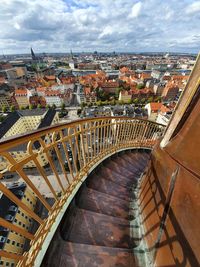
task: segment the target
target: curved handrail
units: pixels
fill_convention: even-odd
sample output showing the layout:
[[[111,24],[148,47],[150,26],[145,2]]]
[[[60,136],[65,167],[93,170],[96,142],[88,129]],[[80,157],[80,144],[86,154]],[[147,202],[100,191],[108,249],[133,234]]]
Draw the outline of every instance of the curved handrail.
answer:
[[[8,137],[0,140],[0,152],[1,150],[1,146],[12,144],[18,142],[22,143],[24,142],[24,138],[28,138],[33,136],[38,137],[42,134],[46,133],[46,131],[58,130],[64,127],[72,127],[77,124],[86,122],[91,121],[100,121],[103,119],[119,119],[128,120],[148,122],[161,127],[166,128],[166,125],[162,124],[152,121],[140,118],[132,118],[123,116],[116,116],[114,117],[110,116],[106,116],[104,117],[99,117],[74,120],[75,121],[65,123],[61,123],[39,129],[34,130],[18,135]]]
[[[5,218],[0,218],[0,223],[5,229],[9,229],[21,235],[29,241],[30,245],[30,249],[22,255],[17,255],[9,250],[5,245],[0,252],[0,257],[11,259],[14,263],[18,263],[18,266],[33,266],[39,252],[48,236],[50,230],[53,226],[56,219],[66,202],[72,194],[73,190],[80,182],[83,178],[87,176],[95,164],[99,164],[104,158],[120,150],[132,148],[152,148],[164,132],[165,126],[154,122],[141,119],[136,119],[125,117],[100,117],[96,118],[79,120],[68,123],[56,125],[46,128],[41,129],[15,137],[5,139],[0,142],[0,154],[1,158],[0,167],[0,178],[3,178],[7,172],[14,174],[16,178],[21,182],[26,197],[25,199],[23,194],[17,195],[14,189],[9,190],[4,181],[0,182],[0,191],[9,199],[17,205],[19,212],[24,214],[29,222],[28,227],[24,222],[25,227],[21,227],[18,223],[10,222]],[[31,200],[32,204],[28,203],[27,199]]]

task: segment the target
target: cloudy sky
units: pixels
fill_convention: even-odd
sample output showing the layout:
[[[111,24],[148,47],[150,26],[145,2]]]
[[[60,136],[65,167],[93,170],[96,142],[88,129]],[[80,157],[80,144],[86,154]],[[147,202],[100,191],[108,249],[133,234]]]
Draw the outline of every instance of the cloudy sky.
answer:
[[[117,51],[136,52],[147,51],[152,52],[156,51],[181,52],[198,52],[200,49],[200,1],[184,0],[142,0],[138,1],[132,0],[0,0],[0,54],[17,53],[29,53],[31,45],[35,52],[69,52],[71,48],[75,52],[90,51]]]

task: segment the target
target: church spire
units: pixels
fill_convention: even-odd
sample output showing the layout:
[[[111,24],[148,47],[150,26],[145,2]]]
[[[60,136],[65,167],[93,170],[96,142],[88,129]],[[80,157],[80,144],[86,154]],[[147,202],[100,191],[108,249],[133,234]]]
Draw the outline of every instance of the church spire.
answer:
[[[70,52],[71,56],[71,59],[73,59],[73,53],[71,48]]]
[[[37,59],[33,50],[31,46],[31,52],[32,60],[36,60]]]

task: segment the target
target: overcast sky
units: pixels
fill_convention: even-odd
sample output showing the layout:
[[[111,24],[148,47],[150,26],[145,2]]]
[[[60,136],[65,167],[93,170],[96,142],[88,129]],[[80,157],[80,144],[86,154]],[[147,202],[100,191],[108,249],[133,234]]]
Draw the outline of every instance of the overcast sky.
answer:
[[[179,52],[198,52],[200,49],[200,1],[184,0],[143,0],[139,1],[131,0],[0,0],[0,54],[17,53],[29,53],[31,45],[35,52],[70,52],[70,49],[77,52],[88,51],[99,51],[152,52],[156,51]]]

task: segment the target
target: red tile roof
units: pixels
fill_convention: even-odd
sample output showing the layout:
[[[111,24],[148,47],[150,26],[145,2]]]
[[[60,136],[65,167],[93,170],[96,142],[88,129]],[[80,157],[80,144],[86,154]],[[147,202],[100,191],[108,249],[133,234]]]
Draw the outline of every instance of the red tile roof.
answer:
[[[60,96],[60,91],[58,90],[48,90],[46,91],[45,92],[45,96],[49,96],[47,97],[54,96]]]
[[[27,89],[15,89],[15,95],[18,96],[27,96]]]
[[[156,111],[160,110],[163,104],[162,103],[152,102],[150,103],[151,111],[157,112]]]

